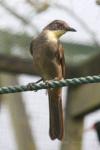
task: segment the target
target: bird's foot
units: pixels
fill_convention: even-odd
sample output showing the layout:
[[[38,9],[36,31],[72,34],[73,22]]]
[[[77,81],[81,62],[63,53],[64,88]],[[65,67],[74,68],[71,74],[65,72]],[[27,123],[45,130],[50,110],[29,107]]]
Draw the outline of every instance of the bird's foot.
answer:
[[[27,88],[30,90],[32,90],[33,85],[34,87],[35,82],[31,83],[28,83]]]
[[[45,84],[48,88],[49,86],[52,81],[53,80],[48,80],[44,81]]]
[[[50,80],[52,79],[48,80],[47,80],[44,82],[47,86],[49,89],[50,82],[51,84],[53,80],[58,81],[58,78],[53,78],[55,79]],[[50,87],[50,89],[54,89],[52,88]]]
[[[44,80],[43,79],[42,77],[41,79],[40,79],[34,83],[36,84]]]
[[[35,82],[29,83],[28,82],[27,88],[30,90],[32,90],[32,87],[36,84],[41,82],[42,80],[43,82],[43,78],[41,78],[41,79]]]
[[[55,77],[54,80],[56,81],[63,80],[65,78],[61,78]]]
[[[47,80],[43,82],[49,87],[50,83],[52,83],[53,80],[56,81],[63,80],[63,78],[59,79],[61,78],[55,77],[54,79],[50,80]],[[52,89],[54,88],[49,88]]]

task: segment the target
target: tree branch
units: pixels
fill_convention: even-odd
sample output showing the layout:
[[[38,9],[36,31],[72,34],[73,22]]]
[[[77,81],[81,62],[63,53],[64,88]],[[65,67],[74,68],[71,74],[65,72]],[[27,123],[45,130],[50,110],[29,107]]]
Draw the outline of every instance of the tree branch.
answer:
[[[48,1],[46,0],[44,2],[40,2],[32,0],[27,0],[27,1],[30,5],[34,7],[37,13],[40,13],[48,9],[49,5],[50,6]]]
[[[96,0],[96,4],[99,5],[100,5],[100,0]]]
[[[22,73],[23,74],[37,75],[35,71],[34,72],[34,67],[32,61],[32,60],[24,58],[20,58],[15,56],[11,56],[0,54],[0,71],[5,72],[13,73],[20,74]]]
[[[23,23],[28,26],[29,26],[33,29],[34,29],[35,32],[38,33],[38,31],[37,27],[33,24],[31,22],[27,17],[27,19],[19,14],[13,10],[5,3],[3,2],[5,1],[0,1],[0,5],[5,9],[11,14],[18,19]]]
[[[34,65],[31,59],[21,58],[15,56],[11,56],[0,54],[0,71],[2,72],[6,72],[18,74],[22,74],[37,75],[36,71],[35,73]],[[85,60],[82,64],[74,66],[75,65],[70,64],[66,64],[66,77],[77,77],[91,75],[96,75],[100,74],[100,66],[99,68],[100,60],[100,54],[96,53],[98,54],[96,54],[92,57],[86,61]],[[68,72],[68,68],[70,68],[70,71],[68,75]]]

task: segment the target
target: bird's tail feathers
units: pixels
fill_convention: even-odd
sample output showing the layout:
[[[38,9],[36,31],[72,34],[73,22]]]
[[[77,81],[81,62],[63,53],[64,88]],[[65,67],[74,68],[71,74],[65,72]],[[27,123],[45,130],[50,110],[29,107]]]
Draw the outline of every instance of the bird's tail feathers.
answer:
[[[50,119],[50,126],[49,133],[52,140],[56,139],[56,138],[60,140],[62,140],[63,136],[64,129],[63,128],[63,117],[62,104],[61,93],[59,96],[59,90],[61,89],[52,89],[48,91],[49,97],[49,105],[50,117],[49,115]]]

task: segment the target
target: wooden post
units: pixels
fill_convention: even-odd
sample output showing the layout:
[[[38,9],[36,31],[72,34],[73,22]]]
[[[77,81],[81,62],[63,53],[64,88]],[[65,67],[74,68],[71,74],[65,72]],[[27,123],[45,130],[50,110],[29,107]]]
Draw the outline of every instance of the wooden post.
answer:
[[[71,107],[70,106],[71,101],[75,100],[74,99],[73,92],[74,92],[74,88],[69,88],[68,93],[68,98],[66,106],[65,122],[65,135],[64,140],[61,147],[61,150],[81,150],[82,133],[83,127],[83,118],[74,119],[71,115],[70,113],[71,109],[70,111]]]
[[[4,94],[3,96],[3,100],[7,106],[9,110],[11,116],[11,120],[14,128],[15,135],[18,148],[18,150],[35,150],[35,143],[33,142],[33,138],[31,129],[29,124],[28,119],[25,108],[24,103],[23,103],[21,94],[17,93],[15,94]],[[5,86],[9,85],[13,85],[18,84],[16,76],[12,75],[8,75],[2,74],[1,76],[0,74],[2,81],[2,86],[5,85]]]
[[[83,119],[84,115],[85,115],[89,113],[98,108],[100,108],[100,84],[94,83],[92,84],[85,84],[78,86],[70,87],[68,91],[68,98],[66,106],[65,123],[65,137],[64,141],[62,145],[62,150],[81,150],[81,143],[82,135],[83,123]]]

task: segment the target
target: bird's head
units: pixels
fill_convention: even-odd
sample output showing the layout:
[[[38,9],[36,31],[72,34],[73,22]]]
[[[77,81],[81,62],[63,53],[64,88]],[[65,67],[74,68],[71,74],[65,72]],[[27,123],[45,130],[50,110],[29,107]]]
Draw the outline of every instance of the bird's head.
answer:
[[[55,20],[53,21],[44,28],[43,31],[47,31],[49,33],[53,35],[58,39],[59,38],[65,33],[69,31],[76,32],[76,30],[68,25],[67,23],[61,20]]]

